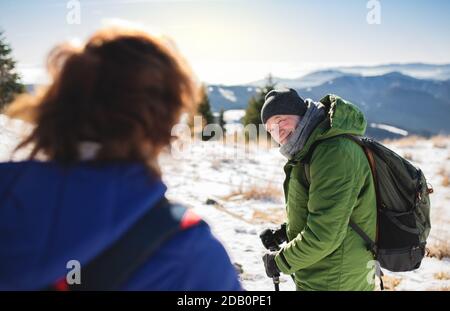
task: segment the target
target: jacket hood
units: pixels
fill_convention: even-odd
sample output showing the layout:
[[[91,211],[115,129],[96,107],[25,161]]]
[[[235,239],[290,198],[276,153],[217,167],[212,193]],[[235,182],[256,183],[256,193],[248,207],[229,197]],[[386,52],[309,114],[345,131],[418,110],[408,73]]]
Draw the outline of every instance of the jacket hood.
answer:
[[[317,141],[343,134],[348,134],[360,136],[364,135],[367,127],[367,121],[361,110],[353,104],[343,99],[336,95],[330,94],[321,99],[320,102],[326,107],[327,115],[325,119],[321,122],[311,134],[304,146],[297,154],[294,158],[295,161],[301,161],[308,152],[312,144]]]
[[[69,270],[66,266],[69,260],[78,260],[82,266],[111,245],[131,227],[140,217],[157,203],[164,195],[166,188],[159,178],[150,174],[144,165],[133,163],[112,163],[99,165],[88,162],[82,162],[73,166],[65,167],[53,162],[24,161],[0,163],[0,290],[6,289],[29,290],[45,288],[66,275]]]

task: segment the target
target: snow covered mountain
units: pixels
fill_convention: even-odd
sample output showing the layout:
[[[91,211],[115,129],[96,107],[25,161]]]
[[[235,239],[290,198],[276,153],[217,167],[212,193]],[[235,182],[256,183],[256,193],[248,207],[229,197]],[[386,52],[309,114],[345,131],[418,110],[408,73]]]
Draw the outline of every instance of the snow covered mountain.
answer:
[[[450,64],[442,65],[416,63],[414,64],[392,64],[371,66],[336,67],[312,72],[296,79],[285,79],[277,77],[272,78],[280,86],[295,88],[303,98],[310,98],[318,100],[327,94],[333,93],[351,101],[362,109],[366,115],[369,123],[367,135],[378,139],[402,137],[398,131],[390,131],[383,127],[371,127],[372,123],[385,125],[406,131],[410,135],[419,135],[428,136],[442,134],[450,134]],[[266,83],[263,79],[246,85],[208,85],[208,94],[213,112],[218,113],[221,109],[228,110],[239,110],[246,109],[249,99],[258,93],[261,87]],[[35,85],[27,85],[27,89],[31,92],[35,90]]]
[[[399,72],[406,75],[420,79],[446,80],[450,79],[450,64],[437,64],[415,63],[407,63],[403,64],[397,63],[388,64],[371,66],[360,66],[338,67],[334,69],[339,70],[345,73],[359,74],[360,75],[367,76],[382,75],[391,72]]]
[[[410,134],[415,134],[427,136],[441,134],[450,134],[450,80],[420,79],[397,72],[391,72],[380,75],[368,76],[363,75],[355,69],[355,73],[346,73],[335,70],[318,71],[299,79],[274,79],[281,86],[296,88],[301,97],[317,100],[330,93],[336,94],[352,102],[362,109],[370,123],[377,123],[395,127],[402,129]],[[251,96],[256,94],[263,82],[255,82],[255,86],[233,86],[209,85],[209,94],[213,111],[218,111],[222,109],[245,109]],[[368,128],[368,135],[377,138],[390,138],[397,137],[393,133],[380,128]],[[387,67],[380,66],[383,70],[395,68],[395,66]],[[446,67],[438,67],[444,72]]]

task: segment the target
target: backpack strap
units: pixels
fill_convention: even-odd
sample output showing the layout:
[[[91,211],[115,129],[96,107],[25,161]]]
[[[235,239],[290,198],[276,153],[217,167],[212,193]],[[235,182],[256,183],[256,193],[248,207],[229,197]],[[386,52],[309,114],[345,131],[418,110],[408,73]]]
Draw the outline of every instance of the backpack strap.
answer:
[[[321,142],[337,137],[345,137],[350,139],[355,142],[362,147],[369,162],[375,184],[376,196],[376,201],[379,202],[378,197],[378,189],[376,181],[376,176],[375,163],[372,152],[368,149],[360,139],[361,138],[348,134],[341,134],[333,137],[318,141],[314,142],[304,159],[301,161],[304,167],[304,171],[308,187],[311,183],[310,168],[310,162],[313,153],[315,149]],[[376,258],[377,254],[377,245],[351,218],[349,221],[349,226],[366,242],[368,250],[370,250]],[[379,230],[377,225],[377,231]]]
[[[69,290],[82,291],[101,290],[118,290],[122,284],[158,250],[162,244],[179,232],[204,223],[192,210],[176,204],[172,204],[164,197],[157,205],[152,208],[130,229],[110,247],[86,265],[81,268],[81,284],[68,285],[64,277],[55,283],[50,290],[56,290],[60,291]]]
[[[377,246],[375,242],[355,223],[351,218],[349,221],[349,226],[365,241],[367,245],[367,249],[371,251],[374,256],[376,256],[377,252]]]

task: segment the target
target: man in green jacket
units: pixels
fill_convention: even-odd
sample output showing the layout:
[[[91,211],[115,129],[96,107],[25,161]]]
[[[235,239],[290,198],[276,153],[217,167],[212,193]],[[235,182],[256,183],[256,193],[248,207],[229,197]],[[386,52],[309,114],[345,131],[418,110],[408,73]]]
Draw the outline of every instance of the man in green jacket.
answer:
[[[265,229],[263,243],[268,248],[273,249],[284,242],[287,242],[279,251],[267,253],[263,258],[267,275],[273,277],[280,273],[295,274],[295,282],[298,290],[374,290],[375,263],[372,254],[367,248],[364,241],[349,225],[350,218],[371,238],[375,240],[376,228],[376,200],[374,183],[369,163],[362,148],[350,139],[337,135],[343,134],[364,135],[367,122],[362,112],[351,103],[335,95],[327,95],[318,102],[310,100],[303,101],[293,89],[272,90],[266,96],[264,105],[261,112],[261,118],[268,131],[281,146],[280,151],[288,160],[284,168],[285,174],[284,188],[287,216],[287,222],[276,230]],[[309,179],[301,161],[309,156]],[[318,144],[311,155],[307,154],[313,144],[321,140],[325,140]]]

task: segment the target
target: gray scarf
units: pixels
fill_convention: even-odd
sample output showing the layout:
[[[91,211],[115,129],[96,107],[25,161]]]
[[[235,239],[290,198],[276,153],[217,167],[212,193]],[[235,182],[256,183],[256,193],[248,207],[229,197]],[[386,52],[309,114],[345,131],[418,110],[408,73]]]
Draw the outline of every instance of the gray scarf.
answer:
[[[306,99],[305,102],[309,105],[305,114],[301,119],[297,127],[293,133],[289,136],[288,140],[285,144],[281,146],[280,150],[281,154],[285,156],[290,161],[304,146],[307,140],[312,132],[320,122],[324,119],[326,115],[325,106],[319,102],[315,102],[310,99]]]

